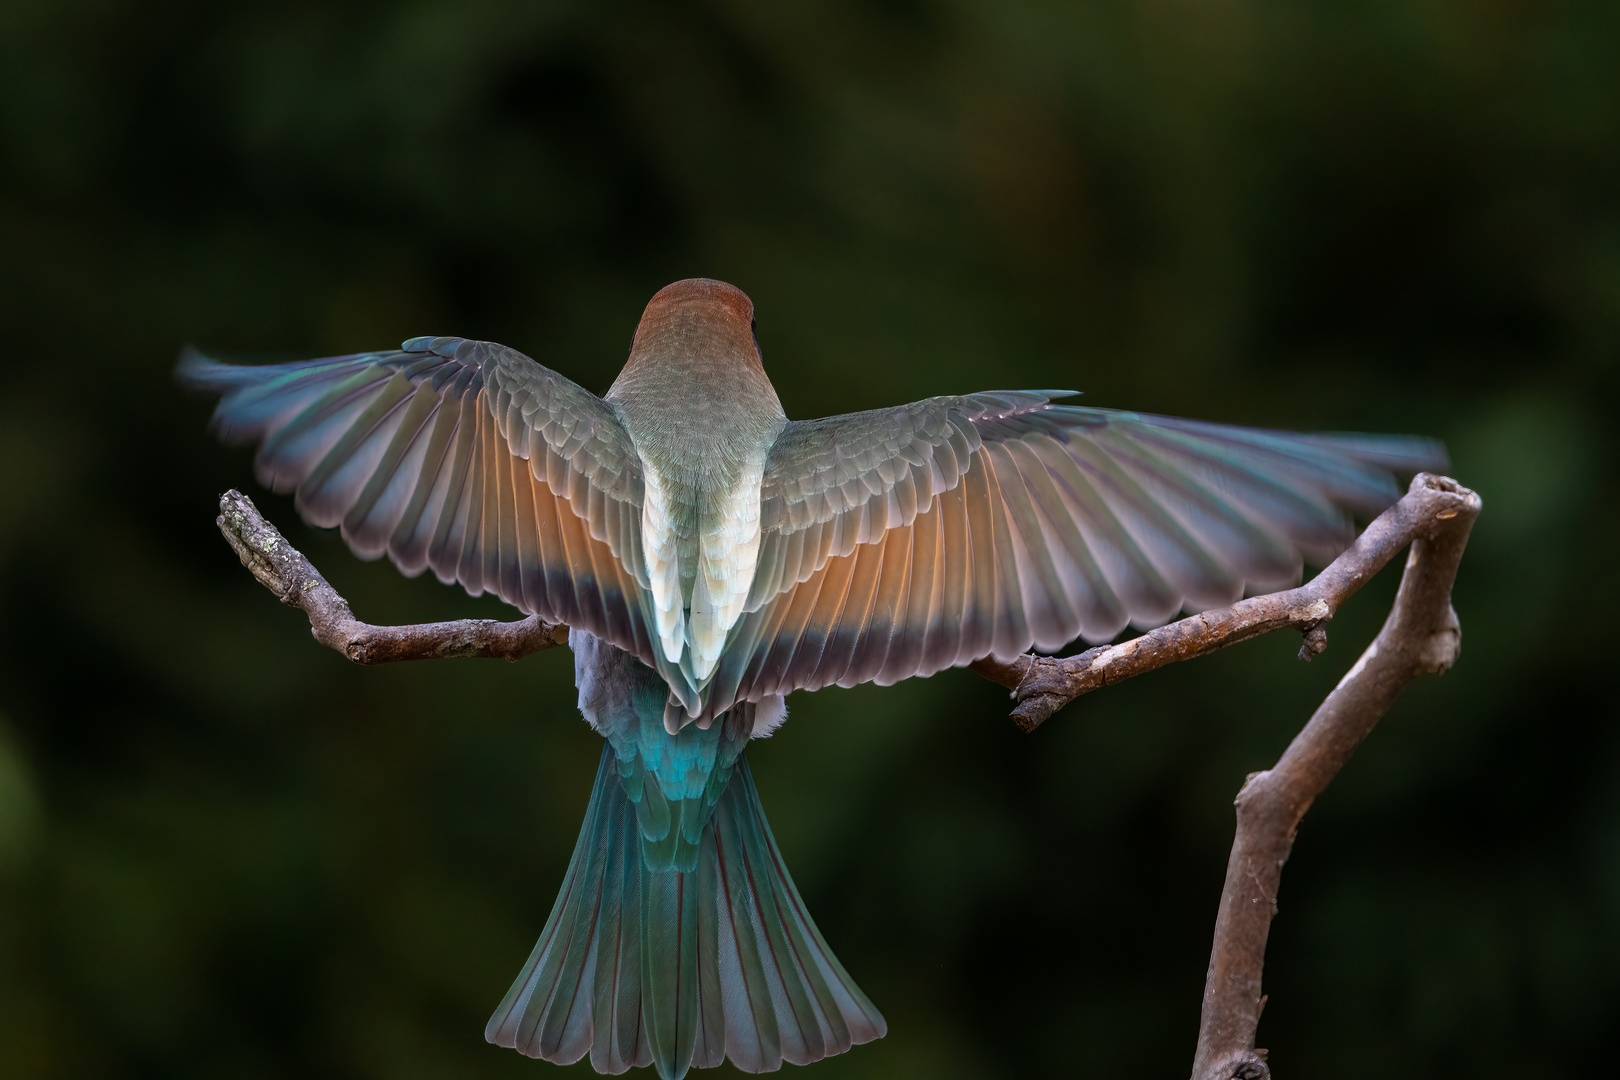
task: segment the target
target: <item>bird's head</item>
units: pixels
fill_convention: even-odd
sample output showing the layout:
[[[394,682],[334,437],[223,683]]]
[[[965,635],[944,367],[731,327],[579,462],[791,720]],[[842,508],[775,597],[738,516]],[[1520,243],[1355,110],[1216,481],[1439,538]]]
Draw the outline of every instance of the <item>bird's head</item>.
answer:
[[[746,383],[763,377],[764,372],[754,324],[753,304],[747,295],[733,285],[713,279],[690,278],[666,286],[650,299],[635,333],[628,360],[609,396],[619,396],[649,382],[662,382],[672,376],[724,383],[740,375]]]

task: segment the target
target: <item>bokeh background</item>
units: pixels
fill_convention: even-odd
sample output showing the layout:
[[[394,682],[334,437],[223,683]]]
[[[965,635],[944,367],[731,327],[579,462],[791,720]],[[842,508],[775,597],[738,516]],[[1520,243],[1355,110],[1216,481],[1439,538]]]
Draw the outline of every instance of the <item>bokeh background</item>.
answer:
[[[1448,441],[1456,475],[1486,501],[1456,592],[1465,645],[1457,668],[1410,690],[1306,821],[1284,879],[1260,1039],[1284,1076],[1589,1077],[1612,1065],[1620,986],[1620,754],[1609,625],[1618,599],[1615,407],[1620,395],[1620,5],[1462,0],[846,0],[840,2],[428,0],[358,4],[100,0],[6,0],[0,27],[0,1074],[9,1077],[548,1077],[555,1067],[486,1046],[480,1031],[544,923],[577,831],[599,749],[574,708],[569,655],[357,669],[321,647],[241,569],[212,526],[218,492],[243,486],[373,622],[510,614],[497,603],[357,560],[252,483],[249,454],[210,441],[207,403],[178,393],[168,374],[184,342],[242,361],[341,354],[435,332],[505,341],[600,392],[613,378],[646,298],[680,276],[720,276],[754,296],[767,364],[790,414],[801,418],[986,387],[1074,386],[1090,403],[1281,427],[1429,433]],[[1239,783],[1270,762],[1375,631],[1394,589],[1389,572],[1345,610],[1316,664],[1280,635],[1085,698],[1027,737],[1007,722],[1004,693],[963,671],[893,687],[796,696],[789,725],[751,754],[772,824],[822,930],[892,1025],[888,1038],[814,1067],[817,1077],[1185,1076]]]

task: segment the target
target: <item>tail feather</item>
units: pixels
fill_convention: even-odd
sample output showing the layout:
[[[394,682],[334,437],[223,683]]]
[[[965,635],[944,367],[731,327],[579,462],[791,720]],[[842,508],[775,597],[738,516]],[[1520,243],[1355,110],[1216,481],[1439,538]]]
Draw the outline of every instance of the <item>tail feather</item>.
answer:
[[[641,866],[634,844],[619,843],[612,845],[606,855],[608,880],[620,883],[619,904],[604,904],[599,910],[596,934],[598,941],[592,1014],[592,1065],[598,1072],[620,1074],[630,1067],[651,1064],[651,1046],[641,1013],[642,970],[639,962],[641,935]]]
[[[730,911],[730,941],[735,949],[736,985],[742,992],[727,1003],[728,1052],[735,1064],[746,1071],[770,1071],[783,1061],[804,1065],[882,1036],[887,1030],[883,1018],[851,979],[821,937],[787,871],[764,816],[746,763],[742,762],[721,806],[734,798],[740,813],[716,815],[716,836]],[[723,968],[734,958],[722,953]]]
[[[589,1052],[596,1071],[614,1074],[652,1063],[665,1080],[678,1080],[692,1067],[714,1067],[727,1057],[743,1071],[760,1072],[813,1061],[883,1035],[885,1022],[833,956],[802,903],[769,830],[746,761],[740,759],[698,845],[694,870],[649,869],[637,812],[621,785],[612,748],[605,751],[589,809],[563,887],[538,944],[486,1029],[488,1041],[559,1063],[572,1063]]]
[[[580,1003],[594,1001],[594,983],[598,965],[585,961],[598,951],[598,918],[604,896],[613,896],[616,884],[606,873],[614,848],[613,835],[628,815],[628,806],[613,800],[592,799],[560,895],[519,980],[512,987],[495,1015],[506,1019],[499,1031],[493,1019],[486,1031],[487,1040],[528,1048],[525,1053],[561,1063],[573,1063],[591,1049],[589,1013]],[[605,760],[596,785],[601,789],[607,764]],[[567,1022],[578,1013],[583,1023]],[[580,1038],[582,1026],[587,1037]]]
[[[722,944],[721,940],[719,863],[716,854],[713,831],[704,838],[695,875],[697,908],[696,993],[700,1002],[691,1063],[696,1068],[717,1067],[726,1057],[726,1027],[723,987],[718,958]]]
[[[661,1077],[684,1076],[695,1044],[700,997],[696,979],[698,942],[697,915],[697,873],[651,873],[644,875],[643,918],[641,928],[642,1009],[652,1046],[654,1062]]]

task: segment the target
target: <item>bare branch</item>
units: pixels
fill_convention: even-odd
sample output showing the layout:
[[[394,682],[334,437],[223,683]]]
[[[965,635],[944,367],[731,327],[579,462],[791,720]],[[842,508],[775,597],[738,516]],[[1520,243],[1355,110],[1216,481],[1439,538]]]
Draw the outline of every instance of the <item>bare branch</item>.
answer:
[[[1236,799],[1237,827],[1219,910],[1203,1002],[1201,1028],[1192,1076],[1196,1080],[1264,1080],[1270,1076],[1265,1053],[1253,1045],[1264,997],[1261,991],[1262,966],[1282,870],[1302,817],[1414,677],[1447,671],[1460,651],[1460,626],[1450,601],[1452,587],[1471,528],[1483,505],[1477,495],[1448,479],[1422,476],[1413,481],[1412,492],[1393,510],[1412,534],[1411,550],[1394,605],[1379,634],[1326,699],[1272,769],[1251,775]]]
[[[977,674],[1011,689],[1016,702],[1011,718],[1029,732],[1077,697],[1172,663],[1188,660],[1278,629],[1293,628],[1305,636],[1299,657],[1306,660],[1326,649],[1326,626],[1341,605],[1378,572],[1395,554],[1439,525],[1478,508],[1478,498],[1451,479],[1420,473],[1412,482],[1408,494],[1374,520],[1346,551],[1312,580],[1296,589],[1246,599],[1228,607],[1208,610],[1118,644],[1098,647],[1064,659],[1026,654],[1006,664],[987,657],[970,665]]]
[[[309,617],[313,638],[357,663],[371,665],[407,660],[458,657],[485,657],[512,660],[567,642],[568,627],[544,622],[536,616],[513,622],[477,619],[399,626],[380,626],[357,621],[348,603],[297,549],[266,521],[249,498],[233,489],[221,496],[217,525],[246,568],[285,604],[300,609]]]
[[[1477,495],[1448,478],[1419,473],[1405,496],[1371,523],[1350,548],[1305,586],[1197,614],[1117,645],[1097,647],[1065,659],[1025,655],[1005,664],[988,658],[971,665],[978,674],[1013,690],[1015,722],[1030,731],[1078,696],[1169,664],[1197,657],[1276,629],[1293,628],[1305,635],[1300,655],[1306,661],[1326,647],[1325,626],[1341,606],[1404,547],[1411,549],[1395,603],[1380,633],[1324,702],[1272,769],[1251,775],[1236,799],[1237,829],[1218,912],[1192,1080],[1269,1080],[1266,1052],[1253,1044],[1265,998],[1261,990],[1264,955],[1284,863],[1289,856],[1299,821],[1409,682],[1420,674],[1444,672],[1454,663],[1460,648],[1460,626],[1450,603],[1451,588],[1473,523],[1483,506]]]

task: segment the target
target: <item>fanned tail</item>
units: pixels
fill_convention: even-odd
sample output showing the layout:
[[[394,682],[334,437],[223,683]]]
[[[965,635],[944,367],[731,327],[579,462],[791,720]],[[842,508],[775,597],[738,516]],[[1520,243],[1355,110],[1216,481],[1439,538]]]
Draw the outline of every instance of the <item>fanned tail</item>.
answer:
[[[614,750],[606,747],[580,837],[559,896],[529,961],[485,1029],[488,1041],[557,1063],[573,1063],[589,1052],[596,1071],[614,1074],[653,1063],[664,1080],[678,1080],[692,1067],[717,1067],[726,1056],[744,1072],[774,1071],[784,1061],[803,1065],[884,1035],[887,1024],[829,950],[798,894],[765,819],[746,759],[740,758],[703,834],[694,870],[648,869],[634,807],[622,788]]]

